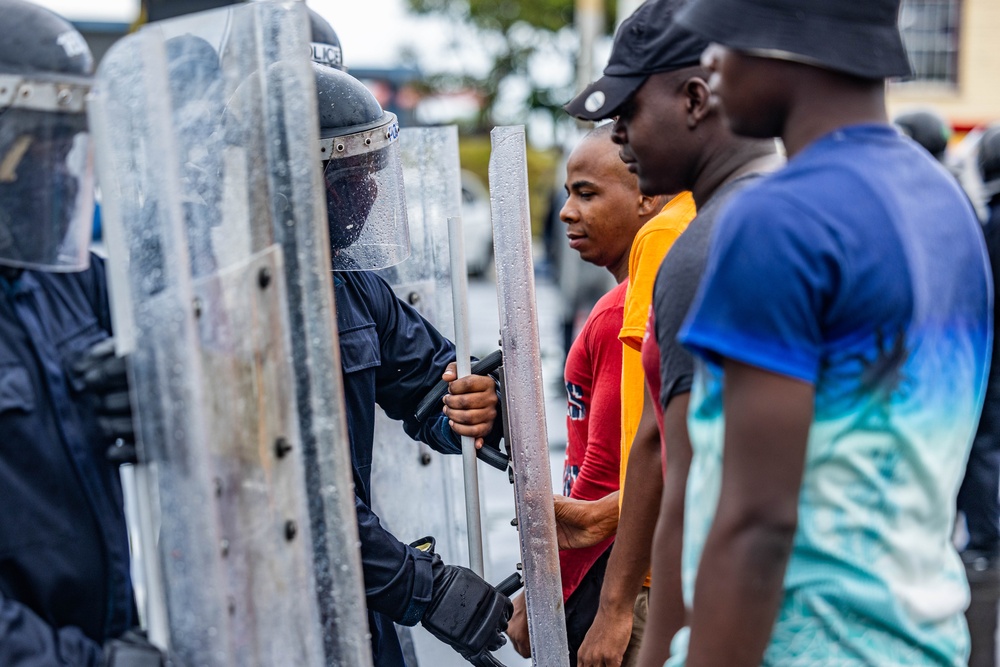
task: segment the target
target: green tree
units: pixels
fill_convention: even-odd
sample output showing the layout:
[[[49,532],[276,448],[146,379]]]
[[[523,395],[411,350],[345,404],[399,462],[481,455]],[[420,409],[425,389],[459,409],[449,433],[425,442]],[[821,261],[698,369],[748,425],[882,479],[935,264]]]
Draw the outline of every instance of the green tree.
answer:
[[[557,120],[563,115],[560,105],[574,93],[573,77],[561,87],[540,86],[532,78],[530,68],[532,59],[541,52],[565,58],[574,72],[579,45],[573,27],[574,0],[407,0],[410,8],[419,14],[443,16],[475,30],[481,43],[490,47],[493,62],[485,78],[468,72],[431,76],[427,82],[428,89],[437,91],[469,87],[479,91],[483,98],[482,110],[477,120],[477,130],[487,129],[495,124],[496,105],[505,82],[515,79],[528,85],[522,104],[526,110],[545,109]],[[614,25],[615,0],[605,0],[605,25]]]

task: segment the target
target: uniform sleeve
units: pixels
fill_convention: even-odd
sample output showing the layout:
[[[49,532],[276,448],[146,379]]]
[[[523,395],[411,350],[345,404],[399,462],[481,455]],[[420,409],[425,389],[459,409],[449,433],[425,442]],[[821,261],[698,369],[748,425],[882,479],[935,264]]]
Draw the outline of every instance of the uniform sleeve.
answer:
[[[822,221],[786,199],[769,197],[759,189],[739,196],[723,211],[716,227],[703,280],[678,338],[692,351],[715,364],[726,358],[807,382],[814,382],[817,377],[822,349],[822,315],[839,284],[842,252]]]
[[[414,625],[421,619],[430,600],[433,587],[433,577],[431,567],[432,557],[402,543],[384,528],[375,514],[361,499],[355,496],[355,505],[358,521],[367,605],[369,609],[384,614],[397,623],[408,626]]]
[[[588,327],[586,342],[594,374],[585,455],[570,495],[574,498],[593,499],[600,498],[618,489],[619,485],[621,449],[620,445],[622,345],[618,338],[621,321],[619,308],[608,308],[597,315],[592,327]]]
[[[53,628],[28,608],[18,602],[0,597],[0,663],[6,667],[99,667],[103,658],[103,651],[100,645],[88,638],[76,627]]]
[[[456,359],[454,346],[414,309],[398,299],[387,284],[378,277],[372,276],[380,285],[380,289],[372,291],[380,301],[376,306],[381,314],[376,320],[381,348],[381,363],[377,371],[376,401],[391,419],[402,421],[405,432],[411,437],[426,443],[438,451],[454,454],[461,453],[460,438],[449,428],[447,418],[440,413],[422,423],[413,418],[417,405],[440,379],[448,364]]]

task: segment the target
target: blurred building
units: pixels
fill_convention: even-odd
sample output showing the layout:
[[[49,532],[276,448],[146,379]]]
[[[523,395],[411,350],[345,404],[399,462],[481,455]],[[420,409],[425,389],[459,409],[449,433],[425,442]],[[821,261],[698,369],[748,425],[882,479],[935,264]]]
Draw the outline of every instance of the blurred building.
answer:
[[[921,106],[934,108],[949,120],[957,132],[962,133],[1000,118],[1000,49],[996,41],[1000,35],[1000,0],[903,0],[900,15],[900,25],[914,70],[913,79],[889,84],[889,108],[893,115],[907,108]]]

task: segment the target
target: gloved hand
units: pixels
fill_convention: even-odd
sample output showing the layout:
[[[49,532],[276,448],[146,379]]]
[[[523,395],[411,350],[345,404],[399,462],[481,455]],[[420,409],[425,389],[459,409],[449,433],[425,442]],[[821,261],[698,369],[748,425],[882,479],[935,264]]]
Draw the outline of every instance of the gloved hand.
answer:
[[[112,450],[134,449],[135,436],[130,401],[125,358],[116,356],[114,349],[114,339],[108,338],[87,349],[74,363],[72,370],[83,390],[90,393],[93,398],[98,424],[109,445],[120,439],[126,447],[117,447]],[[117,451],[115,458],[119,458]]]
[[[163,667],[166,663],[164,654],[155,646],[149,642],[144,631],[139,629],[128,631],[118,638],[105,642],[103,667]]]
[[[422,544],[413,546],[432,553],[433,588],[430,602],[421,621],[422,625],[437,638],[451,646],[472,664],[481,667],[503,667],[490,653],[505,645],[504,632],[513,610],[512,604],[508,598],[467,568],[443,563],[439,555],[433,552],[433,540],[426,537]],[[424,546],[428,540],[432,544],[429,548]]]

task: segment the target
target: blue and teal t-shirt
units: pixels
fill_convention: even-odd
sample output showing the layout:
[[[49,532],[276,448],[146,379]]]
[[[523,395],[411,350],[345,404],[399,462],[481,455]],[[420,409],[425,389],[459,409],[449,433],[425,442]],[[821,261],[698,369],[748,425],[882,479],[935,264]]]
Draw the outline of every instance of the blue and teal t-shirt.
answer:
[[[784,598],[763,664],[810,667],[817,665],[965,665],[969,640],[962,613],[969,599],[963,567],[951,543],[955,500],[982,402],[991,343],[992,286],[982,235],[969,203],[953,179],[919,148],[886,125],[863,125],[841,129],[814,142],[780,170],[731,200],[717,223],[706,274],[679,339],[698,357],[688,419],[693,456],[687,490],[683,563],[684,595],[691,605],[697,567],[718,501],[724,432],[721,359],[727,358],[810,383],[815,387],[815,414],[808,440],[796,535],[784,583]],[[674,643],[680,650],[670,664],[683,664],[685,634]]]

